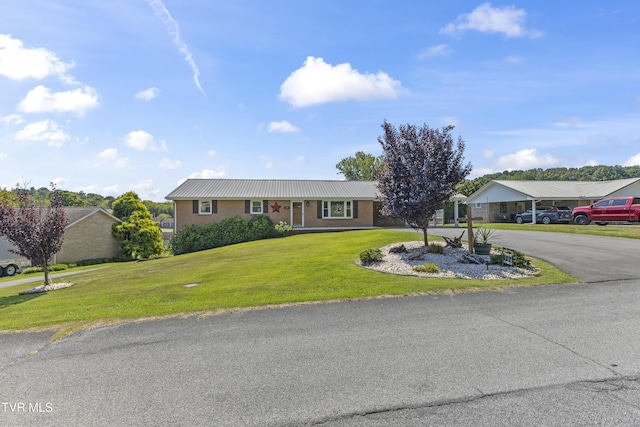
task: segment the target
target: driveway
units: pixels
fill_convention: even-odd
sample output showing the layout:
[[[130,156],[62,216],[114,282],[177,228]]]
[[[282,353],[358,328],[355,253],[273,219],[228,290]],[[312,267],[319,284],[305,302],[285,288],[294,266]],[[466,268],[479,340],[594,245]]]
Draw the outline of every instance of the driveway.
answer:
[[[636,239],[631,239],[550,232],[544,232],[509,230],[496,230],[492,240],[495,245],[508,247],[541,259],[578,278],[585,283],[589,283],[613,280],[627,280],[640,278],[640,270],[634,260],[640,260],[640,242]],[[430,236],[438,236],[457,237],[467,228],[437,227],[431,227],[428,231]],[[413,229],[401,228],[405,231],[416,233]],[[463,241],[467,236],[466,230]]]

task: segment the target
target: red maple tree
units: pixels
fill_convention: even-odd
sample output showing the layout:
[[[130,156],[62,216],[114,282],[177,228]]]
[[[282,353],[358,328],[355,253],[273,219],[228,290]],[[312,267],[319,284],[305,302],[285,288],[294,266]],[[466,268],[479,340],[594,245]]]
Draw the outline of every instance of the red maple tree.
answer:
[[[42,267],[44,272],[44,285],[50,284],[48,268],[54,256],[61,248],[64,236],[64,231],[68,221],[59,191],[58,192],[53,184],[49,197],[50,203],[47,207],[37,207],[24,189],[19,189],[15,192],[0,200],[0,232],[14,247],[10,251],[31,261],[33,266]]]

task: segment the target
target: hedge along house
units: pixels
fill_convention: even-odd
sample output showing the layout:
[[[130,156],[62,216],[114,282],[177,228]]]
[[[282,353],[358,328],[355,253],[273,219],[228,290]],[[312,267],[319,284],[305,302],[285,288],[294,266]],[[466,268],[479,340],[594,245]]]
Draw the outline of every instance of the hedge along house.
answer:
[[[203,225],[236,216],[249,220],[254,215],[266,215],[275,223],[284,221],[291,225],[298,231],[353,229],[371,228],[389,225],[404,225],[403,221],[382,216],[380,212],[381,204],[375,181],[301,180],[249,180],[227,179],[188,179],[165,197],[174,202],[174,211],[175,231],[186,225]]]
[[[544,181],[492,180],[486,184],[467,198],[467,204],[471,207],[473,217],[482,218],[482,222],[509,222],[514,220],[516,214],[529,209],[535,210],[539,206],[566,206],[572,208],[579,206],[588,205],[604,197],[627,196],[640,196],[640,178],[625,179],[608,181]]]

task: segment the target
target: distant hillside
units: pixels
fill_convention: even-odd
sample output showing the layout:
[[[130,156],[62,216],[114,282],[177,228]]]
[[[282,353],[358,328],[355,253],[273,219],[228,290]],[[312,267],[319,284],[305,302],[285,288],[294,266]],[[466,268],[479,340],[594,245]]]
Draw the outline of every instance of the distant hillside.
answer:
[[[457,187],[458,192],[468,196],[476,191],[491,180],[526,180],[569,181],[603,181],[632,178],[640,178],[640,166],[630,166],[626,167],[618,166],[585,166],[580,168],[566,168],[538,169],[507,171],[486,175],[470,180],[466,180]]]

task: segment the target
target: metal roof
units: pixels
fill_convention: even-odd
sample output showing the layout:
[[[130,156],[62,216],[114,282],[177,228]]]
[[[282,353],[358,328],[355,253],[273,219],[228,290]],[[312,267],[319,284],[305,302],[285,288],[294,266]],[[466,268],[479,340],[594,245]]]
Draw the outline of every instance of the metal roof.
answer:
[[[639,182],[640,178],[631,178],[626,179],[607,181],[533,181],[511,180],[492,180],[484,186],[468,197],[468,201],[473,202],[493,187],[497,185],[520,193],[524,196],[534,199],[556,200],[575,199],[596,199],[606,197],[611,194],[624,188]]]
[[[380,194],[376,187],[377,182],[373,181],[318,180],[260,180],[238,179],[188,179],[164,198],[171,200],[218,199],[236,200],[241,199],[268,199],[272,200],[279,199],[327,199],[331,198],[342,199],[375,200]]]

